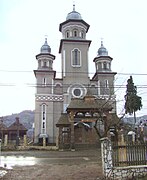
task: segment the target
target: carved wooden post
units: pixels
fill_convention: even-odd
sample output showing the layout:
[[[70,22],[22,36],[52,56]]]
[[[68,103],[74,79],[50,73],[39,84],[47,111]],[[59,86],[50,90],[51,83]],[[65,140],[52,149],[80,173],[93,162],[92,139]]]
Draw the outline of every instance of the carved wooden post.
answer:
[[[70,145],[71,151],[75,151],[75,146],[74,133],[74,112],[72,111],[71,110],[70,115],[71,129],[71,140]]]
[[[63,138],[62,131],[62,127],[59,127],[59,150],[62,151],[63,151]]]
[[[119,161],[122,163],[120,164],[124,166],[126,165],[125,161],[126,163],[127,156],[126,150],[127,151],[126,147],[127,149],[126,144],[124,140],[124,137],[123,130],[119,130],[121,131],[118,131],[118,148],[119,146],[118,151],[118,155]]]
[[[27,137],[28,136],[24,135],[24,146],[27,146]]]
[[[4,140],[4,146],[7,146],[8,144],[8,135],[6,133]]]

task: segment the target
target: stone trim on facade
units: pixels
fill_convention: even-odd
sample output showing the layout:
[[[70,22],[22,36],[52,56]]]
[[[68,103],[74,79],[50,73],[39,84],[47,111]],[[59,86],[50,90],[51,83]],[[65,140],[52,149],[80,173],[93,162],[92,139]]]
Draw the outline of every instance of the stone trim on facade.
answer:
[[[36,101],[63,101],[64,100],[63,95],[36,95]]]

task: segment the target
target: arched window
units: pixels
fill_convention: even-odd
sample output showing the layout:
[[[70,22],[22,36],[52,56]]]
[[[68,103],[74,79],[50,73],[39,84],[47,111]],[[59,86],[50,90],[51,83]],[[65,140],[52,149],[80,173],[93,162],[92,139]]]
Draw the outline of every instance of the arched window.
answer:
[[[109,88],[109,84],[108,80],[105,80],[105,88]]]
[[[46,86],[46,78],[44,76],[43,80],[42,84],[44,85],[42,86]]]
[[[111,65],[112,64],[108,63],[108,69],[111,70]]]
[[[66,38],[69,38],[70,32],[68,31],[66,31]]]
[[[98,95],[100,95],[101,94],[100,89],[101,89],[100,84],[101,86],[100,80],[98,80]]]
[[[105,80],[104,83],[104,93],[105,95],[109,95],[110,91],[109,93],[110,90],[109,89],[109,84],[108,80]]]
[[[81,65],[80,58],[80,51],[78,49],[74,49],[72,52],[72,66],[76,66],[77,67]]]
[[[103,69],[106,70],[107,68],[107,63],[105,61],[103,64]]]
[[[102,68],[101,62],[98,62],[98,70],[101,70]]]
[[[86,37],[84,35],[84,31],[82,31],[81,34],[81,38],[82,38]]]
[[[46,104],[42,104],[41,109],[41,113],[42,115],[41,120],[42,118],[41,125],[41,133],[44,134],[46,133]]]
[[[62,94],[62,85],[57,83],[55,86],[55,90],[54,93],[59,95]]]
[[[73,37],[78,37],[78,31],[79,30],[75,29],[73,31]]]

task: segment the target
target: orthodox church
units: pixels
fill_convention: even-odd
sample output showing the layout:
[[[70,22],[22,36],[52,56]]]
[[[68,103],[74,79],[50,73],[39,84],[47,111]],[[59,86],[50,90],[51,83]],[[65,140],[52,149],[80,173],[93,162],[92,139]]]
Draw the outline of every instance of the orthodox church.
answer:
[[[104,46],[102,40],[100,47],[97,52],[97,56],[92,60],[88,60],[88,54],[91,42],[91,40],[86,40],[86,35],[90,27],[90,26],[82,17],[80,13],[75,10],[75,6],[73,4],[73,10],[69,13],[67,15],[66,19],[59,26],[59,30],[62,34],[62,39],[60,40],[59,51],[61,55],[61,64],[62,74],[61,78],[56,78],[56,71],[53,67],[53,64],[56,59],[55,55],[51,54],[51,50],[46,38],[44,45],[40,48],[40,53],[36,55],[38,67],[34,72],[36,78],[36,82],[35,107],[35,128],[34,139],[35,143],[39,143],[43,142],[43,138],[45,138],[47,143],[54,144],[52,143],[57,143],[60,138],[59,135],[61,129],[61,133],[68,129],[70,125],[68,118],[68,111],[72,105],[74,100],[76,100],[74,108],[78,107],[78,101],[82,100],[87,96],[91,96],[97,101],[101,101],[102,99],[109,100],[112,107],[111,113],[116,113],[116,101],[114,91],[114,80],[116,73],[111,70],[111,65],[113,58],[108,55],[108,51]],[[87,128],[92,128],[93,125],[91,121],[86,120],[81,122],[81,118],[75,118],[73,125],[74,125],[73,129],[78,129],[78,127],[83,126],[87,131]],[[89,77],[88,67],[89,61],[93,62],[95,65],[95,70],[94,74],[92,78]],[[80,138],[76,142],[83,142]],[[86,118],[86,110],[84,114]],[[59,128],[61,124],[63,128]],[[87,118],[89,115],[87,113]],[[81,111],[78,113],[81,114]],[[81,130],[77,131],[80,132]]]

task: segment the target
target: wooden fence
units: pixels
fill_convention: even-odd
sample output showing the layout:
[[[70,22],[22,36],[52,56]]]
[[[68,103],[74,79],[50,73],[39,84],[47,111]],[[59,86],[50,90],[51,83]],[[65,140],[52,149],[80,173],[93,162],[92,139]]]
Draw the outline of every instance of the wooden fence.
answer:
[[[114,167],[132,166],[141,165],[146,165],[147,163],[147,144],[145,143],[137,143],[139,142],[131,143],[126,143],[126,142],[122,144],[121,145],[112,143],[112,162]]]

